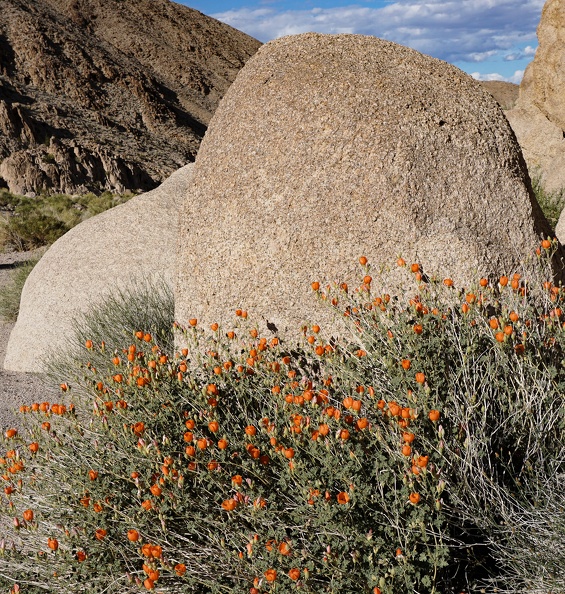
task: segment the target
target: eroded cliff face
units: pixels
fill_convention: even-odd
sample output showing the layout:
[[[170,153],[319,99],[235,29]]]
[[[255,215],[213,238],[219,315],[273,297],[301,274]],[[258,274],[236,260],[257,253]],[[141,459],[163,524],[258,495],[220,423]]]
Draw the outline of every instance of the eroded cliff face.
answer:
[[[0,183],[17,193],[38,192],[42,190],[67,192],[145,190],[155,187],[173,171],[194,159],[207,125],[219,101],[245,62],[261,46],[258,41],[199,12],[166,0],[0,0]]]

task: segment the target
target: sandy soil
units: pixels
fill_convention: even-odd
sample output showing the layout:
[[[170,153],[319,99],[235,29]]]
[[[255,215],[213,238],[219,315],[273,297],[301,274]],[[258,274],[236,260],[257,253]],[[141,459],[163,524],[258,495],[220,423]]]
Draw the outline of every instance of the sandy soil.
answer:
[[[45,378],[42,374],[20,373],[4,371],[3,364],[7,343],[14,324],[0,320],[0,429],[4,430],[9,427],[17,426],[17,416],[13,413],[22,404],[30,404],[35,401],[53,400],[58,395],[58,387],[48,386]],[[10,282],[11,273],[15,264],[37,256],[38,252],[26,252],[22,253],[0,254],[0,287]]]

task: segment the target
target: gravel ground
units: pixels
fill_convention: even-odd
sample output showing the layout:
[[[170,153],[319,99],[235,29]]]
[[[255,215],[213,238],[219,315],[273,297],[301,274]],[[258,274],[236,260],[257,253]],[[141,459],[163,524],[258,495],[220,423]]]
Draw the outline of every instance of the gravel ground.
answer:
[[[22,404],[30,404],[35,401],[42,401],[56,398],[59,392],[57,387],[48,386],[44,376],[40,374],[9,372],[3,369],[4,357],[9,336],[14,324],[0,320],[0,429],[4,430],[9,427],[17,426],[17,417],[13,412]],[[24,261],[41,254],[41,250],[32,252],[27,252],[0,254],[0,287],[9,282],[14,264]]]

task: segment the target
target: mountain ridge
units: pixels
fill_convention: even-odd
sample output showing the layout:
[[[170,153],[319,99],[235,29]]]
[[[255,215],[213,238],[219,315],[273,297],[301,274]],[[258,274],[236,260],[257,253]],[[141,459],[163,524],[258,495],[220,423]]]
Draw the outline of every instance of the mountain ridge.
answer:
[[[207,125],[219,101],[245,62],[262,45],[258,41],[193,9],[164,0],[0,0],[0,183],[19,193],[38,192],[42,190],[67,192],[145,190],[155,187],[173,171],[194,159]]]

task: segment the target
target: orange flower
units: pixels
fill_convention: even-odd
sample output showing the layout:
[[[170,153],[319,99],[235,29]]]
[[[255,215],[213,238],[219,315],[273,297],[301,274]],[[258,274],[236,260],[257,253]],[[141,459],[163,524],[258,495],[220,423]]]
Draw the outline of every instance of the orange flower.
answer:
[[[237,506],[237,502],[233,499],[227,499],[222,502],[222,508],[227,511],[233,511]]]
[[[152,556],[151,549],[152,549],[152,545],[148,543],[147,543],[143,545],[141,549],[142,553],[145,557],[150,557]]]
[[[49,538],[48,539],[47,543],[49,548],[54,551],[56,551],[58,548],[59,544],[56,538]]]
[[[281,542],[278,547],[279,553],[285,556],[289,555],[291,553],[291,549],[290,545],[286,542]]]
[[[265,547],[269,552],[271,552],[273,548],[273,545],[277,545],[276,544],[275,540],[271,539],[266,542]]]
[[[300,569],[296,568],[293,568],[289,570],[288,574],[291,580],[292,579],[294,581],[298,580],[300,576]]]
[[[277,576],[277,571],[273,569],[268,569],[264,573],[266,581],[270,582],[274,582],[276,580]]]
[[[107,533],[108,532],[104,529],[103,529],[100,528],[95,531],[95,536],[98,540],[102,540],[106,537]]]
[[[416,463],[418,467],[425,468],[427,465],[429,460],[429,456],[420,456],[416,459]]]
[[[350,498],[350,496],[345,492],[340,492],[337,496],[337,502],[340,504],[345,504],[349,502]]]
[[[154,582],[158,580],[160,576],[160,572],[157,570],[153,570],[155,569],[147,568],[146,571],[148,578]]]
[[[318,430],[319,430],[319,434],[323,436],[328,435],[330,429],[329,425],[325,424],[320,424]]]
[[[80,550],[81,551],[77,551],[76,555],[77,559],[79,562],[83,562],[86,558],[86,554],[84,551]]]
[[[174,570],[177,576],[183,576],[186,572],[186,565],[182,563],[179,563],[175,565]]]

